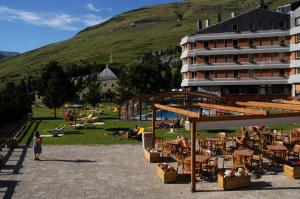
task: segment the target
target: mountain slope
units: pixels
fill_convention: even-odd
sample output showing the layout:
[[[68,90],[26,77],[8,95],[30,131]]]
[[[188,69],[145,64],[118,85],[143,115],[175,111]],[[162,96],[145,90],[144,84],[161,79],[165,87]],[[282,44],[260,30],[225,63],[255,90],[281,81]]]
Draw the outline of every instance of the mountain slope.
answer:
[[[48,45],[32,51],[24,53],[18,56],[0,61],[0,75],[9,78],[14,78],[18,79],[26,73],[36,75],[45,64],[51,60],[56,60],[64,64],[78,63],[83,60],[100,63],[107,63],[109,59],[111,54],[114,62],[125,63],[129,63],[144,51],[163,49],[179,45],[180,39],[186,35],[195,32],[197,27],[196,25],[199,18],[204,19],[207,14],[211,17],[213,25],[218,12],[222,12],[223,18],[228,18],[233,10],[241,13],[253,9],[258,5],[259,0],[220,0],[216,1],[206,0],[188,0],[181,3],[162,4],[150,7],[146,7],[121,14],[114,17],[105,23],[88,28],[80,32],[75,36],[68,40]],[[290,0],[269,0],[270,7],[274,8],[283,4],[290,3]],[[183,19],[178,22],[178,16],[182,15]]]
[[[17,55],[20,53],[15,52],[1,51],[0,52],[0,59],[8,57],[12,57]]]

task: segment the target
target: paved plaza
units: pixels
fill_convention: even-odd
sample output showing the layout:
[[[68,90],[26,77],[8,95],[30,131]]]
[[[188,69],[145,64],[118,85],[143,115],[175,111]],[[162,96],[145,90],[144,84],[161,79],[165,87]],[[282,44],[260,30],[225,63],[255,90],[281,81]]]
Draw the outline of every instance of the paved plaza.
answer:
[[[190,193],[190,186],[186,180],[173,184],[163,184],[156,175],[156,164],[151,164],[143,159],[143,151],[141,145],[82,146],[78,145],[53,146],[43,146],[42,161],[33,161],[33,157],[32,148],[17,148],[13,152],[3,149],[2,154],[9,153],[9,158],[5,166],[1,168],[0,177],[0,197],[7,198],[22,198],[55,199],[70,198],[74,199],[79,198],[211,198],[220,198],[224,199],[229,198],[268,198],[273,199],[278,198],[293,199],[300,198],[300,180],[294,180],[286,177],[281,173],[275,174],[266,174],[259,178],[252,177],[252,186],[248,188],[231,191],[224,191],[216,187],[216,182],[209,182],[203,181],[197,182],[197,193]]]

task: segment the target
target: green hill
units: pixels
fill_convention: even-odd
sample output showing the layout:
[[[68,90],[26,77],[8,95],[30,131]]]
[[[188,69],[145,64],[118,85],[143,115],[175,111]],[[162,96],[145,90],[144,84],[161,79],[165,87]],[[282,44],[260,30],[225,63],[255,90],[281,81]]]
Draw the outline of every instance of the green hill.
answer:
[[[211,18],[214,25],[218,12],[222,12],[222,18],[224,19],[229,17],[232,10],[241,13],[255,8],[259,5],[259,0],[220,0],[216,1],[206,0],[189,0],[179,3],[161,4],[150,7],[146,7],[130,11],[116,16],[104,23],[83,30],[72,38],[64,41],[48,45],[32,51],[24,53],[15,57],[6,59],[0,62],[0,73],[2,78],[18,79],[26,73],[36,76],[42,67],[51,60],[57,60],[65,65],[79,62],[82,60],[100,63],[107,63],[111,54],[114,62],[123,63],[129,63],[144,51],[157,50],[175,46],[179,44],[181,38],[186,35],[195,32],[197,28],[197,20],[201,17],[203,21],[207,13]],[[273,9],[280,5],[286,4],[291,2],[291,0],[269,0],[268,4]],[[178,22],[178,16],[182,15],[182,19]],[[134,23],[134,28],[130,25]]]

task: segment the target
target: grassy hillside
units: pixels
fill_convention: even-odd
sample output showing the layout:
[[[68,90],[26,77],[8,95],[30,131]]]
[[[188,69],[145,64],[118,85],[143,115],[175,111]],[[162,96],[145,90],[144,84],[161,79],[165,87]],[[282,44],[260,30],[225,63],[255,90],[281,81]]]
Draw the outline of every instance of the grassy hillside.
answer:
[[[99,63],[106,63],[109,59],[111,53],[114,62],[125,63],[129,63],[140,54],[144,51],[163,49],[178,45],[182,37],[188,34],[195,32],[197,28],[196,23],[199,18],[205,19],[207,14],[211,17],[213,25],[216,20],[217,13],[221,11],[223,15],[223,19],[228,18],[233,10],[241,13],[253,9],[258,6],[259,0],[220,0],[216,1],[206,0],[188,0],[181,3],[175,3],[165,4],[142,8],[124,13],[114,17],[105,23],[88,28],[80,32],[75,36],[68,40],[48,45],[43,47],[23,54],[18,56],[0,61],[0,73],[2,78],[17,79],[27,73],[36,76],[44,64],[51,60],[56,60],[65,64],[77,63],[81,60],[92,61]],[[290,0],[269,0],[270,7],[273,8],[283,4],[290,3]],[[178,18],[176,13],[182,13],[183,19],[178,22]],[[135,23],[135,27],[130,27],[131,23]]]

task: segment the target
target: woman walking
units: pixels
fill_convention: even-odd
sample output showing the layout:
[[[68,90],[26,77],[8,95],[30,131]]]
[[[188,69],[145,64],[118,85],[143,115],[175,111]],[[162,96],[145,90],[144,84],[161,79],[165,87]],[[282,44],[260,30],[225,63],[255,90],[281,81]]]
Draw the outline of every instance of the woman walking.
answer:
[[[34,152],[35,156],[34,160],[40,160],[39,157],[42,152],[41,139],[40,134],[37,130],[34,135],[34,147],[33,145],[34,149]]]

